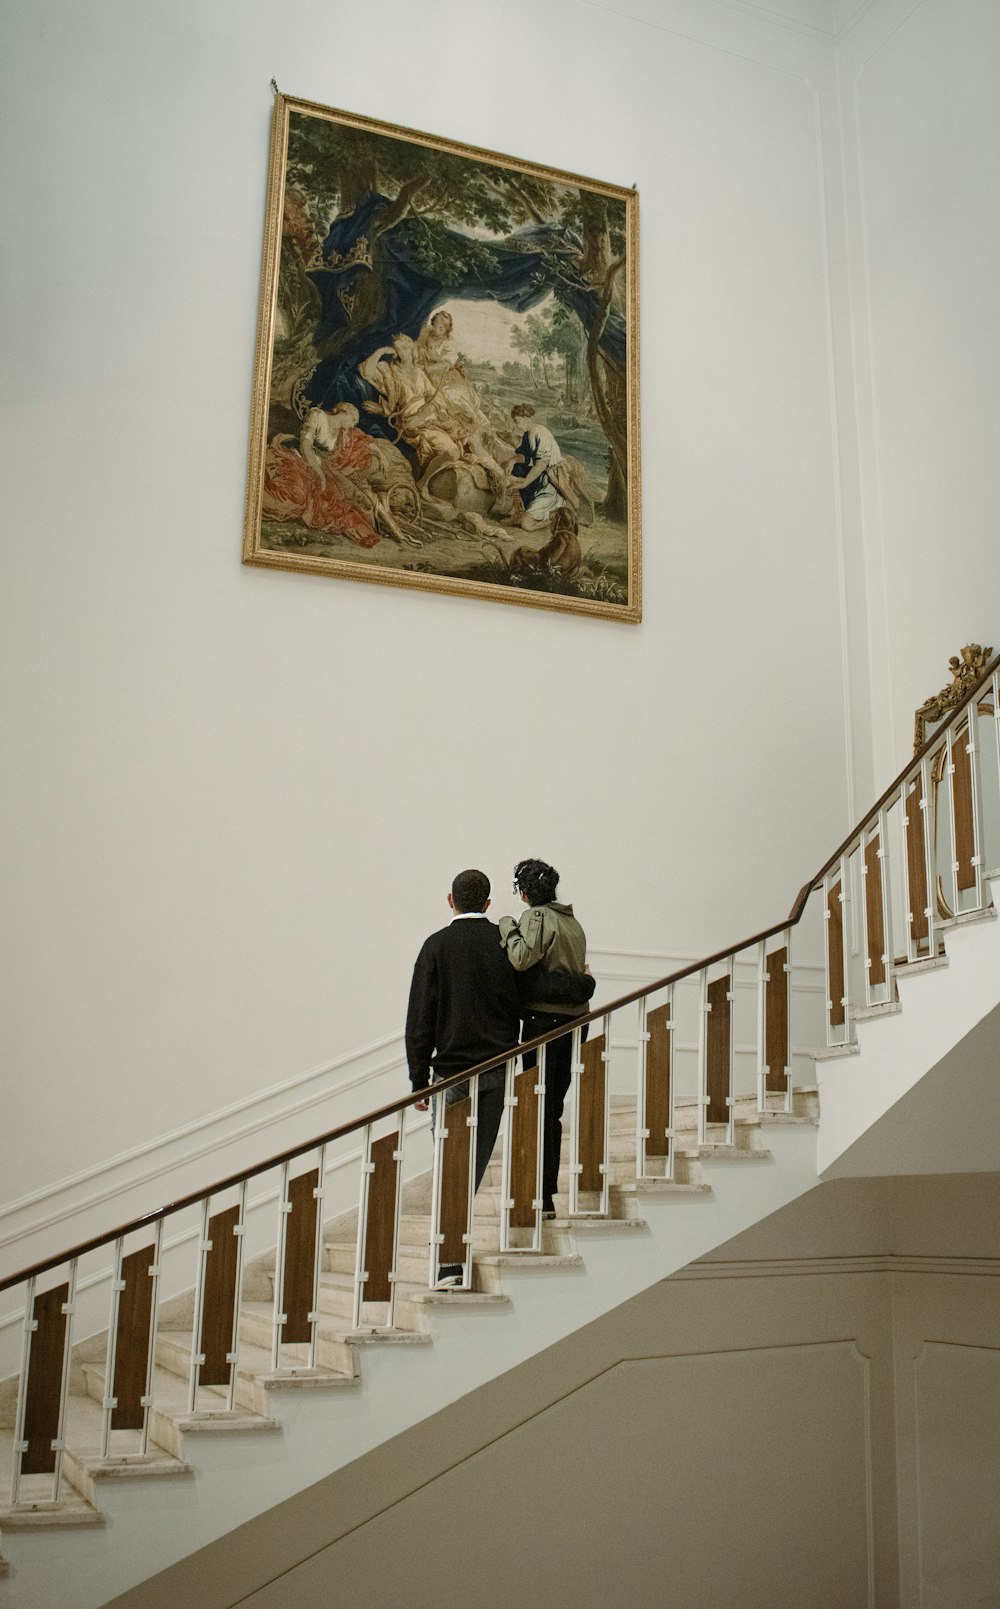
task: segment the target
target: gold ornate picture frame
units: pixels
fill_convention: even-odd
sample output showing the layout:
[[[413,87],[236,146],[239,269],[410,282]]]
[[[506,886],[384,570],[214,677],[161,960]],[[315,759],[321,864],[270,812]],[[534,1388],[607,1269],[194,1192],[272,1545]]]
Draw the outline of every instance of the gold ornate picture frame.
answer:
[[[638,199],[637,192],[277,94],[273,117],[244,538],[244,562],[637,622],[641,616],[638,336]]]

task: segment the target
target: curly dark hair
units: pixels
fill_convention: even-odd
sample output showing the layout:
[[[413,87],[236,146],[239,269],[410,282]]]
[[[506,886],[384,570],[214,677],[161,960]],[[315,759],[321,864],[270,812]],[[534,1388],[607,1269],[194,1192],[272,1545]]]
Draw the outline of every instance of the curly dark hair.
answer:
[[[529,903],[534,906],[550,903],[555,897],[559,874],[554,867],[538,859],[528,859],[520,862],[514,867],[514,890],[527,896]]]

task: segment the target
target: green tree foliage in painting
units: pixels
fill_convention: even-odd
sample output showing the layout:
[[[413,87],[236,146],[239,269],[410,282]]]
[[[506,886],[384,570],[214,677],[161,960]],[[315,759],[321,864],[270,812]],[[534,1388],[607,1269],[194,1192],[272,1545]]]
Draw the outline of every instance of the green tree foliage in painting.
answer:
[[[611,308],[624,309],[625,203],[575,186],[509,170],[491,162],[294,112],[289,121],[285,214],[273,387],[288,395],[296,375],[304,377],[318,358],[335,355],[378,311],[380,243],[396,227],[414,220],[411,243],[423,268],[444,287],[465,286],[489,277],[498,264],[490,242],[503,243],[516,231],[532,224],[551,227],[555,249],[543,253],[538,290],[553,292],[556,304],[523,351],[542,365],[556,355],[563,359],[567,400],[577,400],[586,373],[596,414],[610,445],[610,473],[605,512],[613,519],[626,519],[626,378],[624,366],[599,346]],[[323,265],[321,244],[333,219],[351,213],[368,191],[386,196],[390,204],[374,220],[371,233],[372,274],[359,277],[345,327],[311,350],[308,329],[315,326],[316,293],[307,276],[310,269]],[[582,321],[568,297],[586,289],[588,316]],[[567,235],[576,239],[577,250],[565,250]]]

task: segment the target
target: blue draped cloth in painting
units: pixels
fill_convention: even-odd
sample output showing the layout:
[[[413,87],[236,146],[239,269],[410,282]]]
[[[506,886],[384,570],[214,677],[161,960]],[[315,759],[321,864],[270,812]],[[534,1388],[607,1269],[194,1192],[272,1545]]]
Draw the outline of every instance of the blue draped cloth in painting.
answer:
[[[379,237],[377,253],[370,252],[372,226],[391,203],[384,195],[367,192],[350,215],[335,219],[323,244],[325,267],[308,273],[322,301],[315,337],[316,346],[337,345],[336,353],[320,360],[305,389],[309,401],[325,408],[346,400],[358,406],[377,397],[372,387],[358,375],[358,364],[401,333],[415,339],[434,310],[445,301],[490,299],[520,314],[539,304],[554,289],[553,265],[557,266],[560,294],[586,325],[596,311],[599,292],[580,276],[578,265],[583,243],[575,232],[547,225],[532,225],[499,240],[481,241],[493,259],[493,267],[477,260],[474,271],[447,285],[425,265],[420,219],[408,216]],[[626,358],[626,324],[618,309],[611,309],[600,339],[600,351],[623,366]],[[378,274],[377,312],[369,320],[353,329],[351,315],[363,277]],[[469,238],[451,230],[439,232],[435,245],[446,250],[450,239],[460,255]],[[388,433],[378,414],[364,413],[364,428],[373,434]],[[341,346],[336,337],[350,328],[351,332]]]

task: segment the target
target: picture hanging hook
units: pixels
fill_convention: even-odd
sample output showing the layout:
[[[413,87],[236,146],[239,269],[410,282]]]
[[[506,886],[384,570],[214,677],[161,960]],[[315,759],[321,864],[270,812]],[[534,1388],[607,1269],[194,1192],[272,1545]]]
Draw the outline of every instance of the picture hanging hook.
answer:
[[[270,80],[271,87],[275,95],[279,95],[280,93],[276,80],[272,77],[271,82]]]

